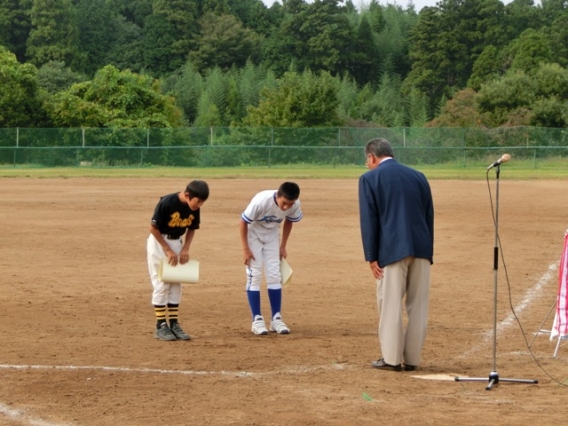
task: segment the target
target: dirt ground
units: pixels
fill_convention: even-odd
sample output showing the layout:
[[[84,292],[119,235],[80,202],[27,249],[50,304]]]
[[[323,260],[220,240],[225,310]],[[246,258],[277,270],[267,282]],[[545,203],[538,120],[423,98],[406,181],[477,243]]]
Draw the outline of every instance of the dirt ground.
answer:
[[[531,342],[555,300],[564,231],[568,228],[566,181],[500,181],[499,234],[505,263],[498,263],[497,350],[493,351],[494,285],[493,257],[495,229],[491,214],[490,195],[495,196],[496,181],[432,181],[436,219],[435,252],[432,279],[429,331],[419,371],[398,373],[373,370],[369,363],[379,357],[375,284],[363,258],[359,231],[356,180],[299,180],[304,219],[293,228],[288,247],[288,260],[294,271],[292,283],[284,289],[283,316],[293,332],[289,335],[254,336],[250,331],[250,315],[244,288],[245,278],[238,232],[239,215],[256,191],[278,187],[279,180],[210,179],[211,197],[202,209],[202,227],[196,234],[190,255],[200,261],[200,284],[185,285],[179,320],[193,338],[190,342],[164,342],[153,339],[154,319],[145,250],[149,220],[159,196],[183,189],[188,181],[200,176],[182,176],[178,179],[76,178],[62,179],[0,178],[0,256],[2,320],[0,326],[0,425],[8,425],[378,425],[558,425],[566,422],[568,388],[558,384],[568,377],[568,343],[561,344],[557,358],[551,358],[556,344],[541,333],[529,349],[525,340]],[[501,380],[490,392],[485,389],[494,366]],[[505,378],[538,379],[538,384],[505,382]],[[263,312],[269,316],[267,293],[262,291]],[[455,382],[454,376],[482,379]],[[510,309],[512,305],[521,323],[521,329]],[[552,315],[542,327],[551,329]]]

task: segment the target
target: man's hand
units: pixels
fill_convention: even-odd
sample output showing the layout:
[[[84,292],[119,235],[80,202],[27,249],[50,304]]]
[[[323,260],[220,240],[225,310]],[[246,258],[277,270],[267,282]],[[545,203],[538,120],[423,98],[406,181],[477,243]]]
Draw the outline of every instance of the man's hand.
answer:
[[[373,262],[369,262],[370,267],[373,274],[374,278],[378,280],[382,279],[383,275],[383,269],[378,265],[378,261],[371,261]]]

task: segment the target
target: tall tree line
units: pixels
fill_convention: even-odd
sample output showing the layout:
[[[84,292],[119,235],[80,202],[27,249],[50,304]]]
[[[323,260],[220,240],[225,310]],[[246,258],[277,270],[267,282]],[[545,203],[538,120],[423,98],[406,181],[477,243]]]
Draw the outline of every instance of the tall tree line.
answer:
[[[514,0],[506,5],[499,0],[442,0],[417,12],[411,0],[404,6],[371,0],[356,7],[352,0],[284,0],[267,9],[261,0],[0,0],[0,83],[4,94],[0,94],[0,126],[67,126],[94,125],[219,126],[238,125],[324,126],[527,125],[562,127],[568,123],[568,0]],[[106,108],[114,103],[91,95],[86,86],[98,87],[107,96],[118,96],[120,87],[132,96],[151,96],[153,105],[164,109],[156,119],[136,115],[132,120],[120,119]],[[11,104],[23,96],[39,110],[27,115],[19,113],[21,106]],[[83,105],[83,117],[64,108]],[[133,103],[143,109],[144,102],[136,99]]]

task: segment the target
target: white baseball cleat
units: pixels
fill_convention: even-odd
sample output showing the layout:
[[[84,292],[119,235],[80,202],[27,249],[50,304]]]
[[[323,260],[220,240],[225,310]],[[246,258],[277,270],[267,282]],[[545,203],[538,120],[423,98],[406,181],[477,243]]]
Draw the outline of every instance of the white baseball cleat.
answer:
[[[280,313],[276,313],[272,319],[270,327],[270,330],[279,334],[289,334],[290,330],[282,320],[281,314]]]
[[[265,322],[263,317],[257,314],[254,318],[251,331],[256,335],[267,335],[268,331],[266,327]]]

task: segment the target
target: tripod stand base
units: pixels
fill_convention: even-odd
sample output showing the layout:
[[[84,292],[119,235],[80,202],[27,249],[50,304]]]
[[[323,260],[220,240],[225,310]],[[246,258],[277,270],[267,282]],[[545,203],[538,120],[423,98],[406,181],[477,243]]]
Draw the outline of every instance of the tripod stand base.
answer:
[[[500,382],[520,383],[529,384],[538,384],[538,380],[530,379],[501,378],[500,379],[497,372],[493,371],[494,372],[490,372],[488,379],[484,378],[471,378],[467,377],[463,378],[459,377],[455,377],[455,381],[475,381],[475,382],[488,380],[488,384],[485,390],[491,390],[494,385]]]

